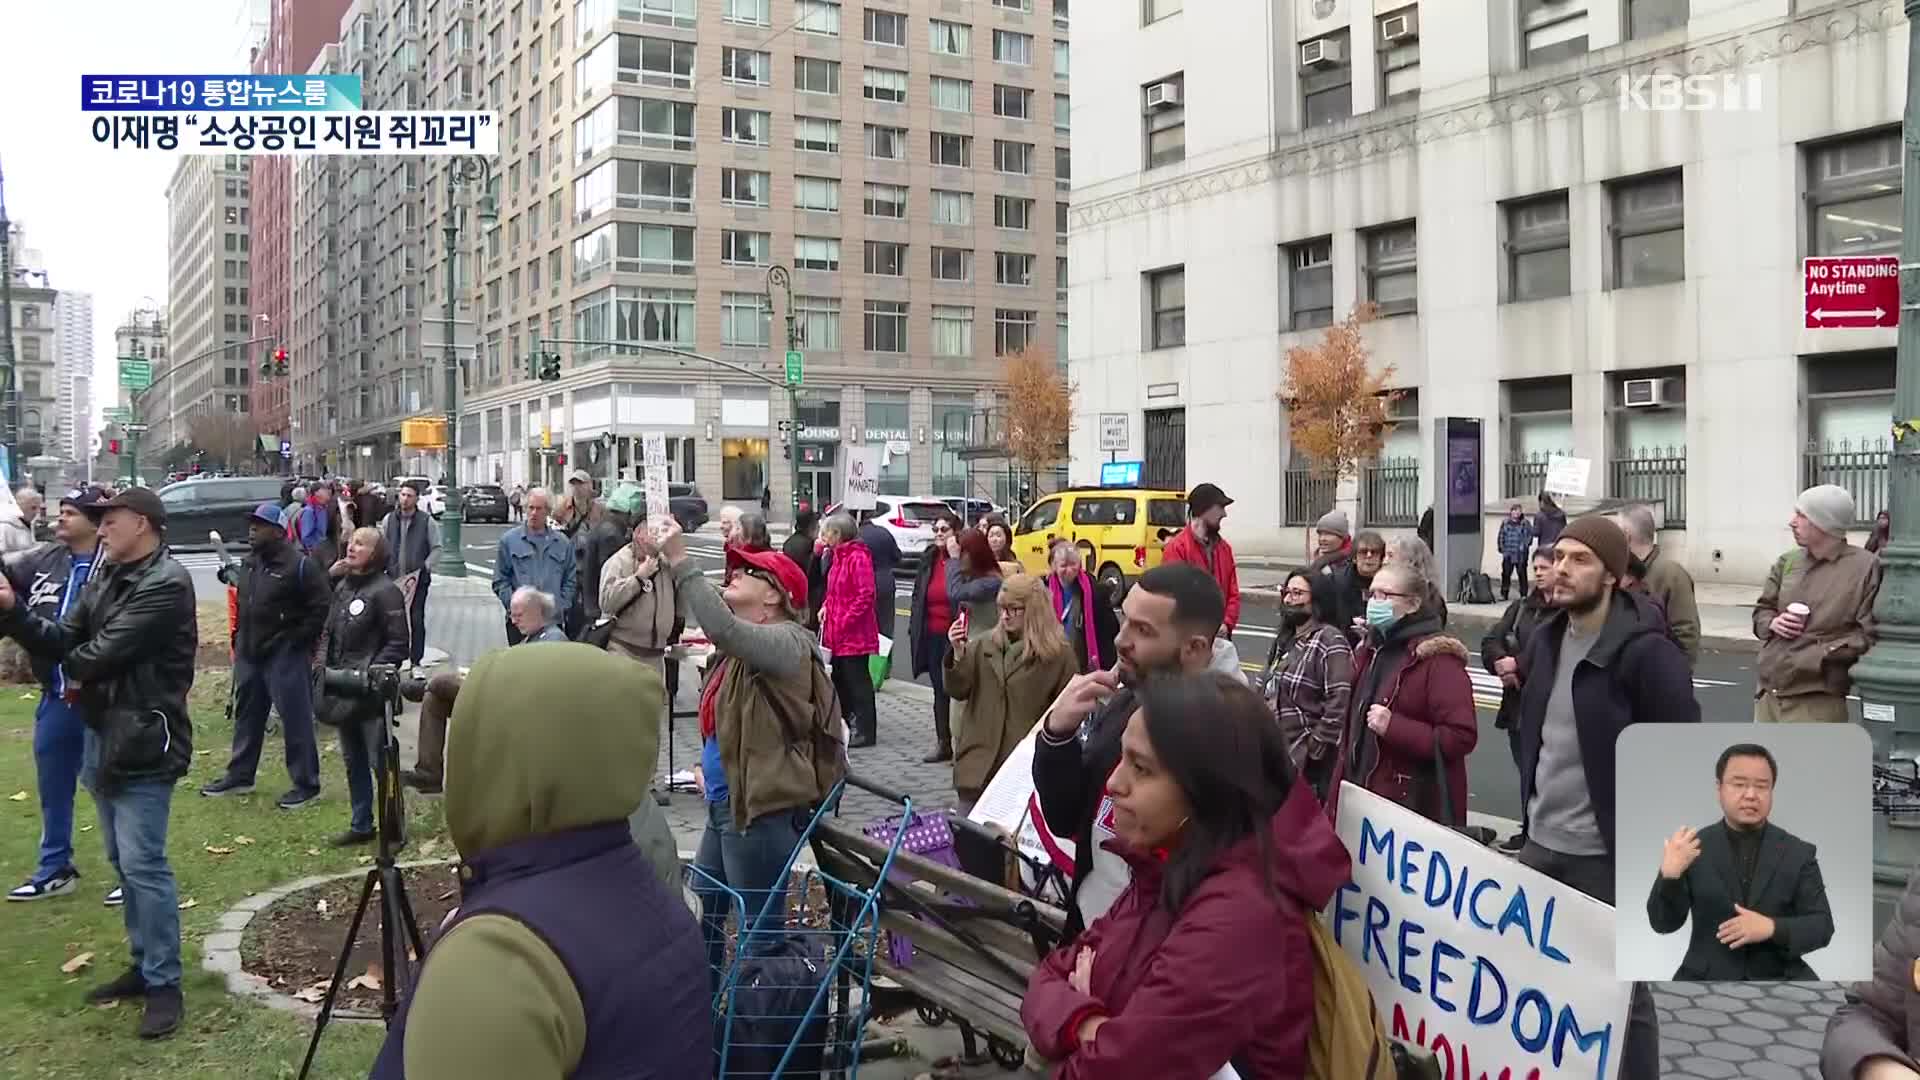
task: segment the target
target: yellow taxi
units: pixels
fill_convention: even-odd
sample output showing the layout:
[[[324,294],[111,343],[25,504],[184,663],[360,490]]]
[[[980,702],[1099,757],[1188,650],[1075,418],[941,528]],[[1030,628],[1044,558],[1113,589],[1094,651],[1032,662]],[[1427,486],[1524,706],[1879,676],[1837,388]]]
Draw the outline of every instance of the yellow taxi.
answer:
[[[1066,489],[1041,498],[1014,524],[1013,551],[1023,569],[1036,574],[1047,573],[1047,552],[1057,538],[1072,541],[1080,550],[1085,568],[1106,585],[1117,602],[1138,576],[1160,564],[1165,543],[1187,525],[1187,504],[1185,492],[1139,488],[1088,487]]]

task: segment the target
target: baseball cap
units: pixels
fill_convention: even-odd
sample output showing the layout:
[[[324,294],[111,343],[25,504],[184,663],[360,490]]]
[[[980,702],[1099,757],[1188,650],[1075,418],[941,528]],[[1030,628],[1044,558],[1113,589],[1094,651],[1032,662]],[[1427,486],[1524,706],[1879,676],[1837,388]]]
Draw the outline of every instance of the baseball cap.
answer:
[[[790,558],[776,550],[752,551],[729,545],[726,550],[726,563],[729,570],[754,569],[771,574],[785,591],[793,608],[801,612],[807,611],[808,585],[806,576]]]
[[[262,501],[251,514],[251,518],[256,521],[275,526],[279,526],[281,522],[281,507],[276,501]]]
[[[158,495],[148,488],[141,486],[132,486],[97,505],[101,512],[116,508],[128,509],[147,518],[157,528],[164,528],[167,518],[167,512]]]
[[[101,512],[101,506],[109,499],[109,493],[97,486],[87,486],[70,490],[60,499],[61,507],[71,506],[82,512],[95,517]]]
[[[607,498],[607,509],[612,512],[634,515],[643,513],[646,508],[644,491],[639,484],[621,483]]]
[[[1203,513],[1213,508],[1231,506],[1234,501],[1225,494],[1217,485],[1210,483],[1203,483],[1192,489],[1188,499],[1190,512],[1194,514]]]
[[[568,482],[591,483],[591,475],[583,469],[576,469],[568,475]]]

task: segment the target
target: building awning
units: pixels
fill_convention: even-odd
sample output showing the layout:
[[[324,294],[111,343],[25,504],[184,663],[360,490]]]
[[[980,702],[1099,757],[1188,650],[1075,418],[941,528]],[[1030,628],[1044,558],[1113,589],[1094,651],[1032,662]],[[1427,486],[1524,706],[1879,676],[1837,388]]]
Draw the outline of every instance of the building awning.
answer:
[[[279,453],[280,443],[278,436],[273,434],[262,434],[258,435],[259,449],[264,452]]]

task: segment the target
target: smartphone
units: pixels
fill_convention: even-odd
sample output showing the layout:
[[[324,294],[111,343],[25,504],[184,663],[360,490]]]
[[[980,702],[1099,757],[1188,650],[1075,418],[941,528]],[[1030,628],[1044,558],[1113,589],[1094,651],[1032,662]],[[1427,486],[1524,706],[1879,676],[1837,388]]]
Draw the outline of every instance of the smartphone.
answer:
[[[963,632],[967,631],[969,620],[969,613],[967,608],[962,607],[956,619],[957,623]]]

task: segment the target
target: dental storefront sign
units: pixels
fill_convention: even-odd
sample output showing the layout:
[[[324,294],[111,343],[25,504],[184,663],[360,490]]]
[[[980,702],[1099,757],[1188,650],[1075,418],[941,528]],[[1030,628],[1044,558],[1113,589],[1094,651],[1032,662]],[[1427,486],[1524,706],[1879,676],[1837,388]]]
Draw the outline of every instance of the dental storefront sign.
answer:
[[[1417,814],[1349,783],[1341,788],[1337,829],[1353,860],[1353,880],[1339,891],[1323,915],[1338,942],[1362,968],[1392,1035],[1433,1050],[1446,1076],[1514,1080],[1615,1080],[1625,1032],[1630,985],[1614,980],[1614,909]]]

